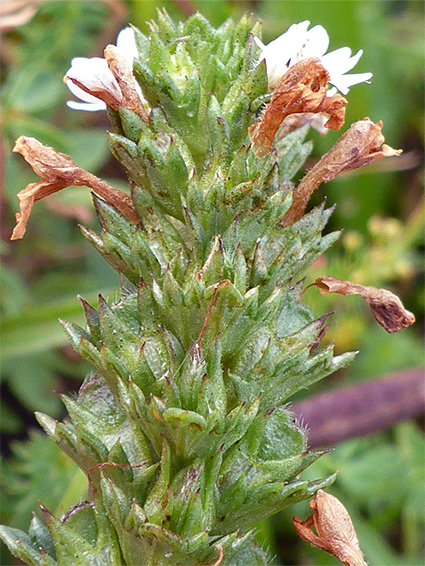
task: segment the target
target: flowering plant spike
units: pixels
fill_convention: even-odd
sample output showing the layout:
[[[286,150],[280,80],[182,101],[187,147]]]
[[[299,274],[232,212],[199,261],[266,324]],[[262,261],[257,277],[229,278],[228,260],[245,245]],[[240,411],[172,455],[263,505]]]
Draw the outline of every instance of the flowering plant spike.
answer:
[[[214,29],[199,13],[176,25],[165,12],[159,12],[148,37],[132,27],[121,32],[116,46],[107,46],[104,59],[74,59],[64,81],[84,103],[70,102],[71,109],[107,110],[113,129],[108,135],[111,151],[128,173],[131,195],[119,191],[78,167],[71,159],[31,138],[20,138],[16,147],[41,178],[19,193],[21,209],[14,238],[22,238],[34,202],[74,183],[91,187],[102,234],[82,227],[83,235],[122,277],[119,300],[109,303],[100,295],[97,308],[81,299],[87,322],[85,328],[61,321],[75,350],[93,366],[76,397],[62,397],[69,416],[61,423],[43,414],[36,415],[43,429],[87,475],[87,498],[57,518],[41,504],[41,516],[34,515],[28,534],[3,526],[0,533],[14,555],[25,563],[41,565],[266,565],[267,553],[255,543],[255,524],[293,503],[310,498],[333,482],[335,474],[309,482],[299,474],[324,452],[309,450],[306,429],[293,417],[287,405],[291,396],[349,363],[354,353],[334,356],[332,346],[320,347],[327,316],[316,318],[302,302],[301,282],[307,268],[338,238],[338,233],[321,234],[332,210],[320,206],[305,214],[306,198],[320,183],[316,173],[298,198],[291,180],[311,150],[311,142],[304,142],[308,122],[328,111],[324,121],[336,119],[341,128],[346,99],[328,90],[328,81],[346,94],[350,85],[370,77],[370,73],[343,78],[362,53],[350,58],[348,48],[326,55],[327,34],[319,25],[307,31],[308,21],[289,28],[290,42],[285,35],[266,47],[260,42],[260,25],[247,16]],[[341,169],[363,165],[368,159],[384,157],[382,135],[357,163],[338,164]],[[293,95],[297,116],[290,112],[277,125],[277,104],[288,108]],[[248,134],[258,122],[257,149],[251,147]],[[328,156],[325,166],[332,169],[332,158]],[[276,49],[282,49],[280,68]]]

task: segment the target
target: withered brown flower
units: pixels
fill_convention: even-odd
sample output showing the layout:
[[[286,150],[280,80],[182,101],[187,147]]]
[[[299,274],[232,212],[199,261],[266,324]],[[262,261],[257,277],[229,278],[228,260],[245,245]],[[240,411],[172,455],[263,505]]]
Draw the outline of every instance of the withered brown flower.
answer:
[[[303,216],[306,206],[311,195],[320,184],[328,182],[345,172],[368,165],[388,156],[399,156],[402,150],[395,150],[384,143],[385,139],[382,133],[383,124],[381,120],[375,124],[367,117],[352,124],[336,143],[303,178],[294,191],[292,205],[282,220],[282,225],[290,225]]]
[[[415,318],[413,314],[405,309],[400,299],[392,292],[384,289],[380,289],[370,286],[365,286],[327,276],[324,276],[317,279],[312,285],[316,285],[321,294],[337,293],[343,295],[358,294],[367,302],[375,318],[380,325],[384,327],[387,332],[392,333],[409,326],[415,322]]]
[[[134,77],[126,59],[118,47],[112,45],[108,45],[103,52],[109,68],[115,79],[121,91],[122,96],[119,105],[131,110],[141,117],[146,124],[149,120],[148,115],[141,102],[140,96],[135,87]]]
[[[293,523],[297,533],[302,539],[334,556],[347,566],[366,566],[356,533],[350,517],[347,511],[340,501],[335,497],[320,489],[309,503],[314,512],[306,521],[293,517]],[[316,528],[317,536],[312,530],[312,526]]]
[[[70,186],[87,186],[113,206],[132,222],[136,224],[140,221],[129,195],[112,187],[92,174],[78,167],[70,157],[42,144],[37,139],[21,136],[16,142],[13,151],[21,154],[31,166],[36,174],[40,176],[41,180],[31,183],[17,194],[20,206],[20,212],[15,215],[17,223],[12,233],[11,240],[21,239],[25,233],[27,224],[34,202]]]
[[[286,117],[294,114],[313,113],[323,112],[330,115],[325,127],[332,129],[339,130],[344,124],[346,99],[339,94],[332,96],[327,96],[327,87],[329,79],[329,74],[321,64],[319,59],[313,58],[308,58],[300,61],[290,68],[283,76],[276,88],[270,102],[266,107],[263,116],[257,122],[250,126],[248,131],[254,153],[260,157],[270,152],[275,136],[280,126]]]

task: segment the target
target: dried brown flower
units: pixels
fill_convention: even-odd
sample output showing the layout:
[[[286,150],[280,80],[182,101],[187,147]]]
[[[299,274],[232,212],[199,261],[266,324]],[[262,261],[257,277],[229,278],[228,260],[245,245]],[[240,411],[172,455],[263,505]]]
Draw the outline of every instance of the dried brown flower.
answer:
[[[17,195],[20,206],[20,213],[15,214],[17,223],[12,233],[11,240],[21,239],[25,233],[27,224],[34,202],[70,186],[87,186],[113,206],[132,222],[136,224],[140,221],[129,195],[111,187],[106,183],[90,173],[78,167],[70,157],[42,144],[37,139],[21,136],[16,142],[13,151],[21,154],[31,166],[36,174],[40,176],[41,180],[30,184]]]
[[[401,150],[395,150],[384,144],[385,139],[382,133],[382,120],[374,124],[368,117],[363,120],[353,123],[337,142],[304,177],[294,191],[292,205],[281,222],[284,225],[290,225],[302,217],[311,195],[320,184],[331,181],[341,174],[363,166],[368,165],[388,156],[400,155]]]
[[[286,117],[293,114],[314,113],[319,113],[323,112],[330,115],[329,119],[324,126],[328,128],[338,130],[344,124],[346,99],[338,94],[334,96],[327,96],[327,85],[330,77],[327,71],[320,63],[319,59],[309,58],[300,61],[290,68],[283,76],[278,84],[270,102],[267,106],[261,119],[252,125],[248,131],[254,153],[260,157],[270,152],[274,138],[280,126]]]
[[[337,293],[342,295],[359,294],[368,304],[375,318],[389,333],[393,333],[399,330],[407,327],[415,322],[415,316],[405,309],[400,299],[390,291],[369,286],[365,286],[327,276],[324,276],[317,279],[313,284],[318,287],[321,294]]]
[[[126,59],[118,48],[113,45],[108,45],[104,51],[104,55],[110,69],[122,93],[122,98],[119,105],[131,110],[141,117],[146,124],[150,121],[147,113],[141,102],[140,96],[135,87],[134,77]]]
[[[341,562],[347,566],[366,566],[356,533],[350,517],[347,511],[340,501],[335,497],[320,489],[309,503],[314,512],[305,522],[295,517],[293,519],[293,523],[298,535],[304,540],[338,558]],[[314,525],[317,535],[310,529]]]

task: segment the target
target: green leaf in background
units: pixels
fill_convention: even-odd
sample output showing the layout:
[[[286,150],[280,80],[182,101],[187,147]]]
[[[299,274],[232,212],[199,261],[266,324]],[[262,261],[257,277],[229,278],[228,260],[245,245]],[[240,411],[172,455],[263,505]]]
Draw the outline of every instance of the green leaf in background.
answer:
[[[414,331],[406,331],[393,336],[390,335],[380,328],[377,329],[370,326],[364,330],[360,346],[362,355],[357,357],[348,371],[350,378],[365,379],[377,377],[386,373],[414,367],[420,367],[423,363],[423,345],[422,340],[418,337]],[[377,360],[381,360],[378,365]]]
[[[20,402],[31,411],[38,410],[50,411],[52,415],[58,415],[61,405],[60,401],[52,388],[55,382],[55,373],[58,363],[55,359],[54,352],[42,352],[28,356],[15,356],[10,362],[4,361],[2,371],[2,379],[7,382],[11,391]]]
[[[0,430],[5,434],[13,435],[18,433],[22,427],[22,423],[21,419],[17,416],[10,406],[2,398],[0,401]]]
[[[78,166],[89,171],[95,171],[104,164],[105,160],[109,157],[109,151],[106,132],[102,129],[84,129],[73,133],[67,136],[66,143],[67,148],[66,151],[72,158]]]
[[[84,326],[84,312],[80,304],[76,300],[74,296],[62,300],[43,305],[35,305],[24,310],[16,316],[4,317],[1,322],[2,348],[3,361],[11,363],[19,356],[44,352],[48,349],[64,345],[68,343],[66,336],[62,331],[58,322],[58,318],[70,320],[76,324]],[[90,303],[97,304],[97,293],[83,297]],[[101,292],[104,297],[113,296],[113,291],[109,289]]]
[[[2,514],[7,515],[7,522],[13,527],[27,529],[34,509],[38,509],[38,501],[42,500],[44,505],[53,513],[60,515],[62,505],[67,508],[78,503],[86,497],[87,487],[87,478],[70,458],[63,453],[52,441],[39,431],[31,430],[29,439],[26,443],[15,442],[12,447],[12,458],[8,463],[3,463],[1,488],[3,494],[8,500],[8,506],[2,508]],[[2,520],[6,519],[4,515]]]
[[[9,315],[13,316],[18,314],[25,303],[28,299],[28,292],[20,274],[4,265],[0,271],[0,307],[2,315]]]

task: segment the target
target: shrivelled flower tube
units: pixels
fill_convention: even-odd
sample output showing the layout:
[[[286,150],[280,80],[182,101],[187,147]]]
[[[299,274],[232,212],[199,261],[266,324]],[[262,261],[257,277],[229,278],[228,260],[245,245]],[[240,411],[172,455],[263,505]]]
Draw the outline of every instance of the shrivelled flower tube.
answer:
[[[324,276],[317,279],[312,285],[316,286],[322,295],[333,293],[344,295],[350,295],[355,294],[359,295],[366,301],[378,323],[390,333],[394,333],[409,326],[415,322],[415,318],[413,314],[405,309],[400,299],[395,294],[388,290],[384,289],[380,289],[370,286],[365,286],[342,280],[328,276]]]
[[[331,181],[341,174],[373,163],[385,157],[400,155],[401,150],[395,150],[384,143],[385,139],[382,133],[382,120],[374,124],[368,117],[363,120],[353,123],[335,144],[304,177],[294,191],[292,205],[280,223],[289,226],[302,217],[311,195],[320,184]]]
[[[327,84],[330,76],[318,59],[310,58],[302,60],[289,69],[283,76],[277,86],[269,103],[266,107],[263,115],[257,122],[250,126],[248,131],[254,153],[261,158],[271,150],[274,138],[280,126],[286,117],[294,114],[298,115],[306,113],[313,114],[324,112],[330,116],[325,125],[328,128],[338,130],[344,124],[346,99],[338,94],[332,97],[327,96]]]
[[[338,558],[341,562],[347,566],[366,566],[356,533],[350,517],[346,509],[338,499],[322,490],[318,490],[315,496],[310,502],[310,506],[314,512],[307,520],[303,521],[295,517],[293,523],[298,535],[304,540]],[[317,535],[310,529],[314,525]]]
[[[15,215],[17,223],[12,233],[11,240],[21,239],[25,233],[27,224],[34,202],[50,195],[69,186],[87,186],[117,209],[129,220],[136,225],[140,221],[129,195],[112,187],[92,174],[78,167],[69,156],[58,152],[52,148],[44,145],[34,138],[22,136],[16,142],[13,151],[21,154],[31,166],[36,174],[40,176],[41,180],[30,184],[17,194],[20,206],[20,212]]]

